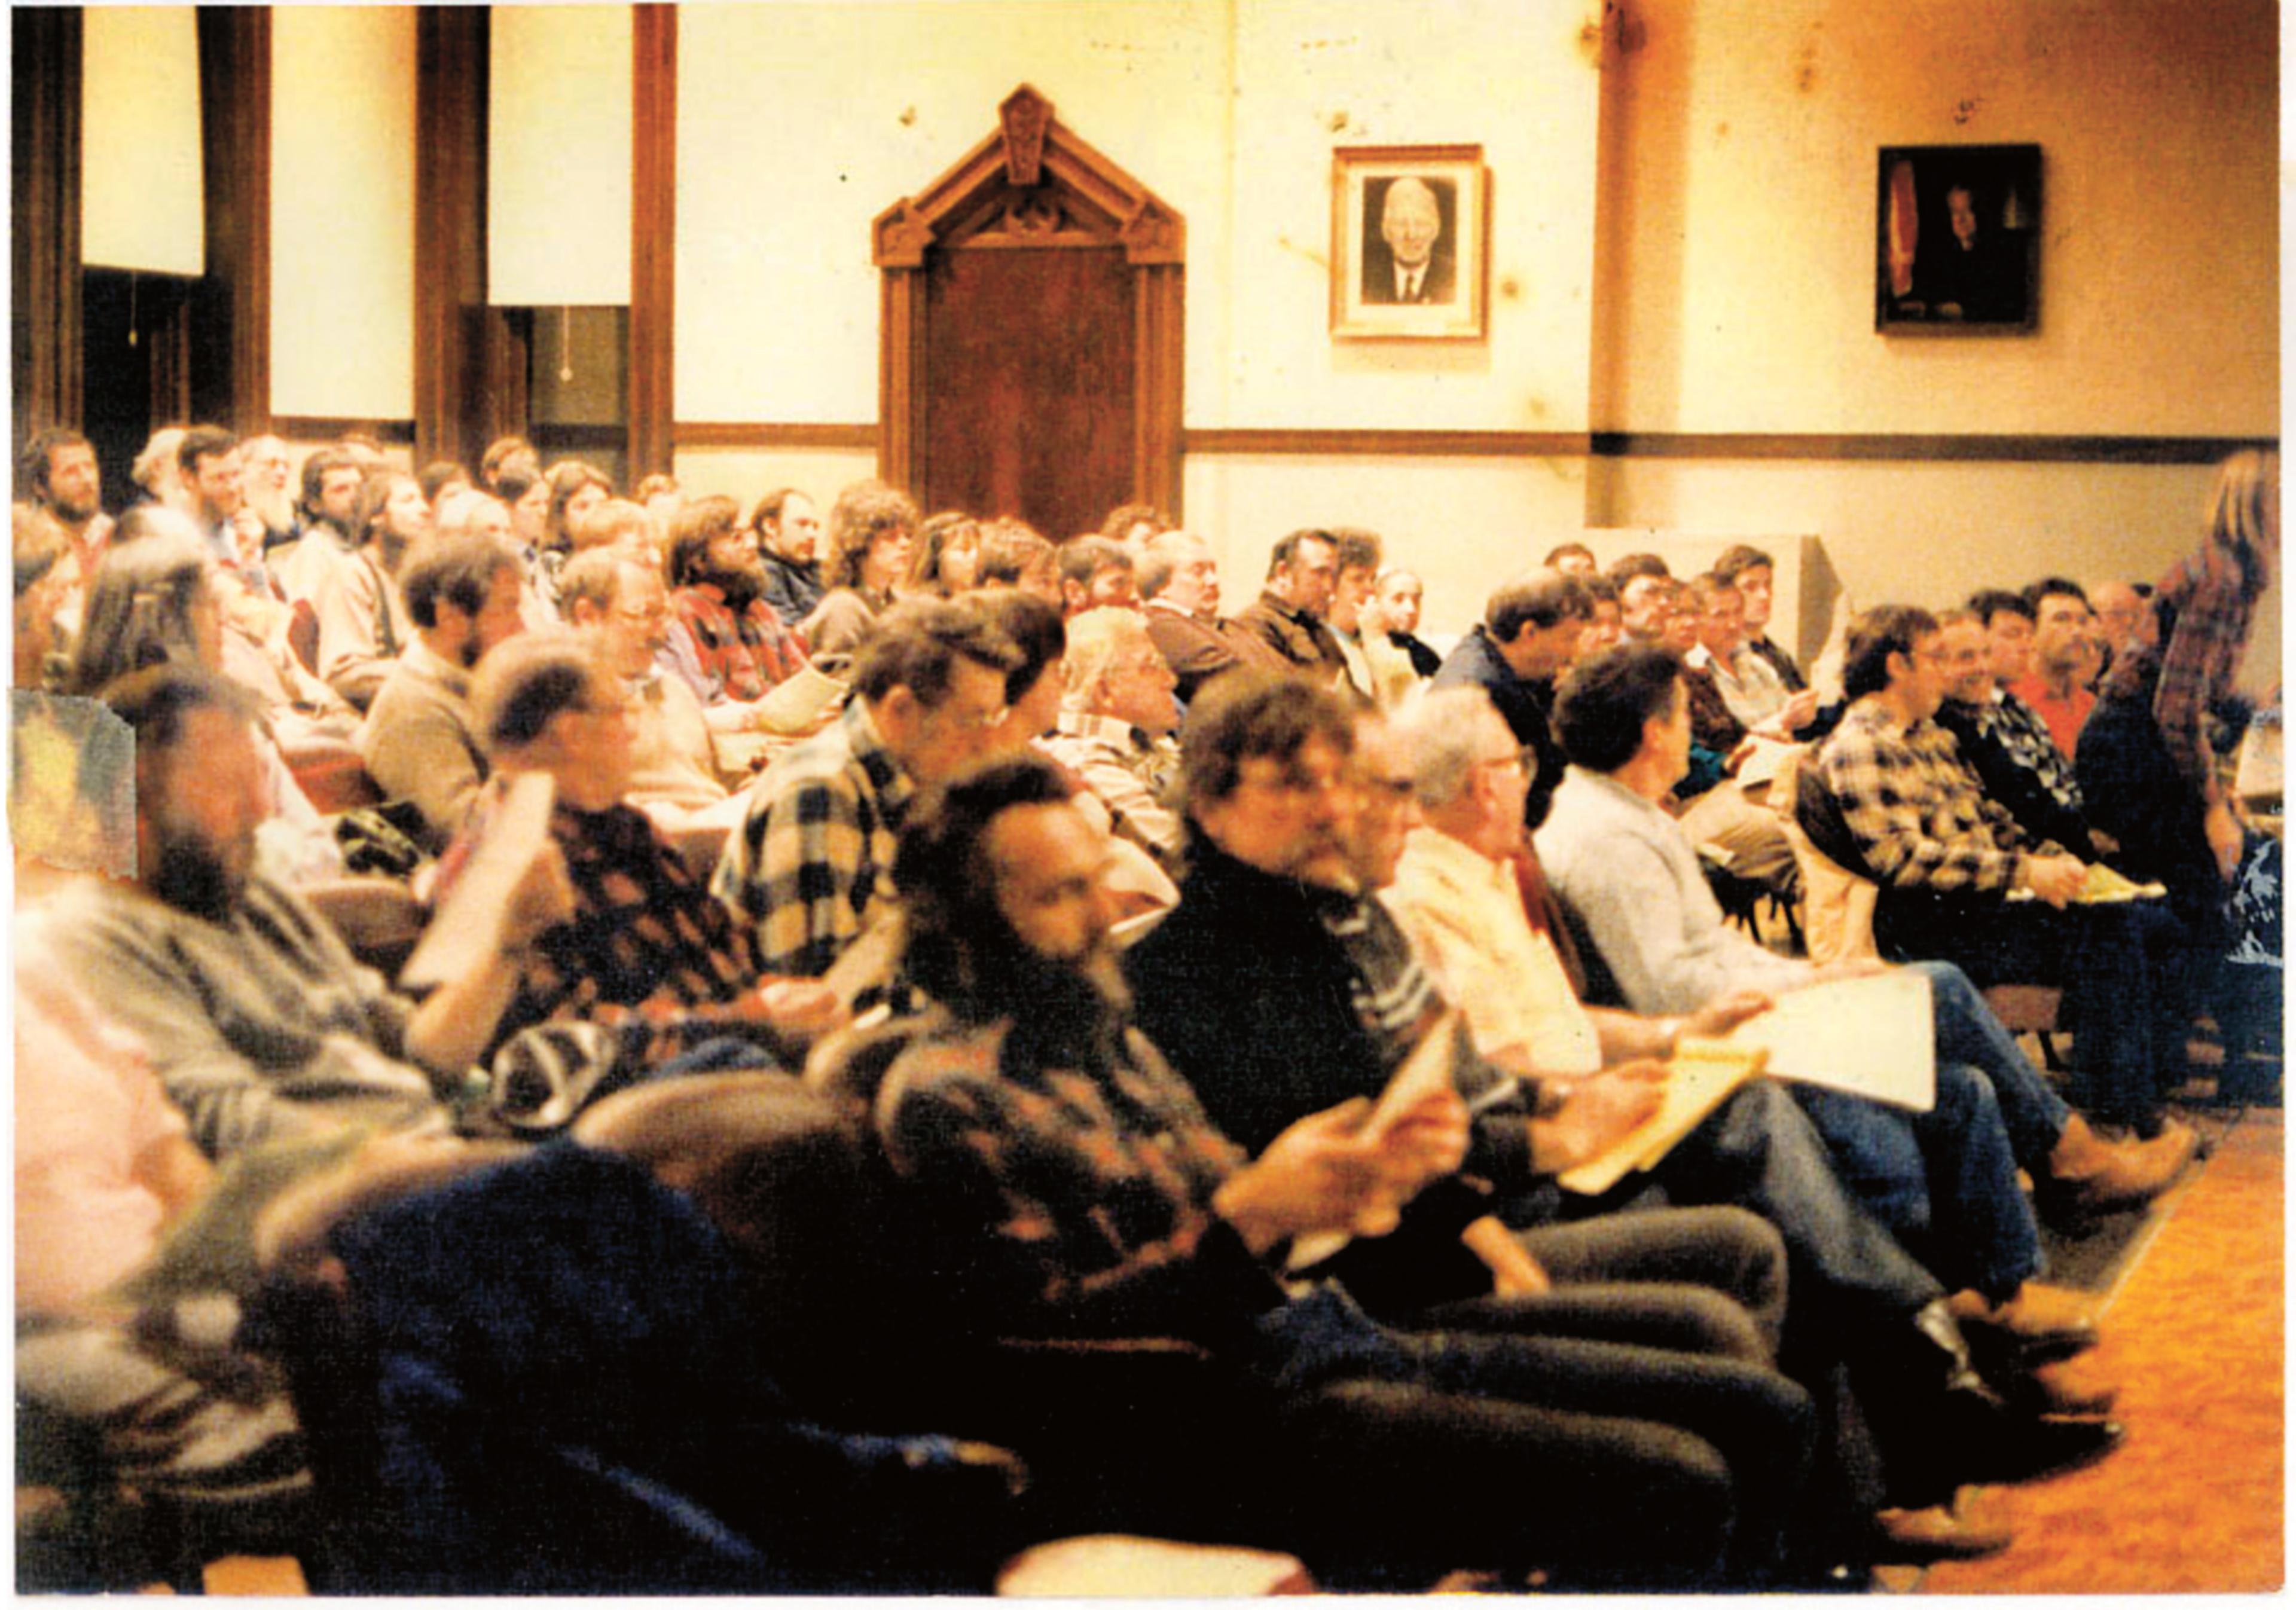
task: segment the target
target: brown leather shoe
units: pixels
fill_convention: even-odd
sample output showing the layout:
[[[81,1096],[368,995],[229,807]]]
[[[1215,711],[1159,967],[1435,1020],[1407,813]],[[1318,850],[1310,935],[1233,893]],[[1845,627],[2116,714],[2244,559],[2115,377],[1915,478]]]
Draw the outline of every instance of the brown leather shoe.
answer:
[[[2014,1541],[2014,1533],[2004,1520],[1989,1513],[1983,1502],[1984,1489],[1965,1485],[1956,1491],[1953,1503],[1917,1509],[1885,1508],[1874,1514],[1875,1558],[1878,1563],[1921,1564],[1986,1557],[2003,1551]]]
[[[2159,1197],[2175,1183],[2194,1155],[2200,1137],[2188,1124],[2169,1119],[2161,1134],[2150,1140],[2109,1143],[2096,1134],[2079,1114],[2072,1114],[2046,1163],[2045,1177],[2037,1181],[2037,1201],[2053,1220],[2074,1220],[2141,1205]]]
[[[1983,1349],[1988,1341],[2005,1343],[2021,1357],[2064,1358],[2093,1347],[2098,1339],[2097,1304],[2094,1299],[2073,1290],[2028,1281],[2007,1301],[1991,1305],[1974,1291],[1964,1291],[1948,1299],[1948,1306],[1974,1345]]]

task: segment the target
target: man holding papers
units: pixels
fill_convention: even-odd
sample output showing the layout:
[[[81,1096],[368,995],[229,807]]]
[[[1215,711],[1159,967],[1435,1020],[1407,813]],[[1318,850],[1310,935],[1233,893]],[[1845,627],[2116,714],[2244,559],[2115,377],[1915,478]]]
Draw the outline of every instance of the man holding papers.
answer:
[[[1596,1075],[1638,1029],[1681,1041],[1702,1034],[1698,1017],[1647,1017],[1577,1003],[1548,945],[1529,932],[1504,859],[1520,845],[1519,778],[1496,715],[1470,697],[1435,695],[1416,714],[1410,729],[1413,767],[1426,825],[1410,836],[1390,899],[1488,1052],[1505,1059],[1510,1051],[1546,1076]],[[1967,1319],[2008,1334],[2013,1354],[2029,1345],[2063,1355],[2095,1338],[2087,1306],[2064,1294],[2031,1291],[2026,1284],[2042,1267],[2038,1231],[2020,1190],[2003,1116],[1982,1077],[1949,1061],[1902,1092],[1913,1114],[1850,1095],[1795,1083],[1793,1097],[1824,1139],[1831,1170],[1862,1207],[1948,1287],[1979,1294],[1958,1310]],[[1588,664],[1644,667],[1639,678],[1665,697],[1677,761],[1688,726],[1677,660],[1660,650],[1622,647]],[[1715,1146],[1715,1137],[1694,1132],[1685,1143],[1695,1151]],[[1661,1182],[1695,1166],[1695,1155],[1660,1173]],[[1560,1025],[1577,1025],[1577,1046],[1557,1037]],[[1925,1028],[1926,1013],[1916,1001],[1910,1027]],[[1793,1205],[1766,1205],[1772,1214],[1798,1211]]]
[[[1460,1098],[1442,1085],[1379,1116],[1365,1100],[1307,1113],[1249,1148],[1222,1132],[1133,1020],[1113,940],[1107,836],[1074,805],[1070,782],[1046,759],[1027,755],[966,772],[904,825],[896,878],[908,912],[905,973],[932,1005],[825,1046],[812,1077],[868,1105],[931,1284],[915,1317],[977,1421],[979,1344],[1015,1337],[1068,1344],[1070,1366],[1029,1372],[1032,1419],[1104,1421],[1089,1481],[1063,1483],[1037,1521],[1059,1532],[1136,1531],[1173,1512],[1175,1474],[1190,1494],[1217,1494],[1218,1524],[1300,1549],[1326,1587],[1396,1586],[1395,1568],[1549,1565],[1573,1587],[1765,1587],[1808,1451],[1809,1402],[1775,1372],[1743,1313],[1710,1328],[1669,1301],[1558,1314],[1559,1297],[1479,1303],[1377,1324],[1338,1283],[1286,1278],[1295,1238],[1328,1232],[1382,1238],[1425,1187],[1442,1189],[1468,1142]],[[1077,1343],[1139,1336],[1185,1338],[1219,1363],[1188,1376],[1206,1391],[1159,1393],[1153,1414],[1124,1408],[1125,1383],[1149,1381],[1111,1353],[1104,1382]]]
[[[1192,714],[1182,757],[1192,862],[1178,909],[1125,958],[1140,1022],[1225,1131],[1250,1146],[1333,1101],[1374,1091],[1420,1038],[1447,1015],[1406,934],[1369,892],[1389,880],[1414,813],[1409,765],[1362,745],[1337,699],[1303,682],[1238,674],[1209,689]],[[1890,1498],[1906,1506],[1938,1503],[1962,1480],[2011,1479],[2096,1457],[2118,1443],[2117,1425],[2020,1416],[1975,1371],[1941,1287],[1844,1188],[1809,1122],[1780,1087],[1759,1081],[1734,1094],[1663,1162],[1657,1175],[1673,1202],[1742,1205],[1767,1217],[1787,1244],[1793,1296],[1784,1354],[1818,1377],[1847,1356],[1890,1462]],[[1615,1067],[1595,1077],[1547,1079],[1531,1052],[1481,1033],[1464,998],[1472,1034],[1460,1047],[1458,1083],[1478,1120],[1465,1172],[1496,1182],[1509,1149],[1535,1173],[1572,1165],[1636,1136],[1679,1023],[1607,1013],[1585,1040]],[[1613,1104],[1636,1112],[1568,1162],[1539,1162],[1543,1126]],[[1484,1210],[1535,1223],[1541,1205],[1518,1178],[1494,1191]],[[1508,811],[1519,834],[1522,807],[1518,746],[1495,719],[1491,768],[1517,767]],[[1641,1213],[1578,1216],[1573,1230],[1631,1232]],[[1724,1033],[1751,1004],[1734,1003],[1695,1029]],[[1514,900],[1512,877],[1484,887]],[[1562,989],[1554,1015],[1580,1011]],[[1494,1060],[1517,1079],[1489,1083]]]
[[[1927,610],[1885,605],[1858,617],[1849,630],[1842,677],[1852,707],[1817,754],[1817,771],[1838,821],[1803,822],[1822,852],[1881,887],[1874,928],[1883,954],[1952,960],[1982,985],[2003,982],[2054,983],[2064,988],[2063,1015],[2075,1034],[2079,1095],[2090,1114],[2189,1154],[2194,1139],[2164,1113],[2162,1089],[2178,1083],[2190,1026],[2190,985],[2177,924],[2158,901],[2083,903],[2089,867],[2054,842],[2034,840],[1984,789],[1936,718],[1952,676],[1944,634]]]
[[[1829,968],[1776,954],[1725,919],[1680,830],[1658,805],[1680,759],[1682,708],[1678,678],[1657,656],[1620,652],[1587,663],[1571,675],[1557,715],[1559,734],[1573,762],[1551,818],[1536,837],[1542,866],[1630,1009],[1647,1013],[1685,1012],[1731,990],[1753,988],[1778,994],[1879,970],[1873,963]],[[2020,1166],[2032,1173],[2044,1212],[2070,1218],[2138,1205],[2164,1191],[2191,1155],[2189,1129],[2140,1144],[2107,1144],[2049,1089],[1961,969],[1948,962],[1913,962],[1902,970],[1928,979],[1936,1062],[1972,1067],[1990,1083]],[[1871,1042],[1873,1019],[1846,1000],[1833,1020]]]
[[[489,1042],[489,1054],[514,1034],[544,1022],[586,1024],[613,1035],[616,1072],[660,1068],[709,1048],[716,1067],[800,1067],[808,1044],[847,1017],[834,993],[821,981],[774,976],[760,960],[754,933],[713,900],[646,816],[625,802],[636,758],[629,740],[631,691],[601,644],[578,633],[527,638],[490,655],[472,685],[472,715],[495,774],[439,867],[436,923],[451,922],[455,889],[479,874],[490,845],[532,838],[555,846],[571,891],[570,911],[530,937]],[[535,777],[550,780],[551,807],[524,825],[515,796]]]

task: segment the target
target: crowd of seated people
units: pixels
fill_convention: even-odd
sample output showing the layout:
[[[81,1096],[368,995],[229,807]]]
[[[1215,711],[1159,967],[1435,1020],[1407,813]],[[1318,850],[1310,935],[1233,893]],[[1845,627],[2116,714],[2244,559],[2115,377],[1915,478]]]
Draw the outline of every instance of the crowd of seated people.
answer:
[[[18,984],[18,1361],[21,1400],[93,1431],[117,1479],[321,1556],[334,1528],[344,1589],[987,1588],[994,1552],[1071,1532],[1152,1532],[1289,1549],[1327,1587],[1426,1587],[1458,1570],[1598,1589],[1837,1587],[1874,1563],[1965,1557],[2008,1546],[1981,1491],[2109,1457],[2122,1439],[2092,1299],[2048,1283],[2041,1227],[2076,1236],[2173,1188],[2198,1142],[2172,1108],[2198,1017],[2261,1044],[2278,1024],[2278,839],[2225,781],[2226,698],[2278,548],[2276,458],[2227,462],[2201,552],[2152,586],[2046,578],[1940,611],[1886,602],[1848,621],[1836,684],[1770,639],[1775,560],[1741,545],[1698,576],[1569,543],[1491,584],[1480,620],[1423,636],[1423,584],[1379,533],[1336,526],[1283,534],[1241,609],[1208,541],[1141,503],[1060,543],[998,511],[924,511],[882,481],[742,501],[496,444],[477,466],[407,466],[361,437],[308,451],[201,424],[155,436],[116,520],[84,437],[40,432],[20,463],[14,527],[16,905],[44,965]],[[1923,1111],[1808,1083],[1755,1078],[1622,1178],[1572,1183],[1651,1123],[1685,1055],[1813,985],[1890,974],[1921,983],[1935,1094]],[[1817,962],[1724,916],[1724,879],[1794,895],[1802,849],[1874,886],[1874,957]],[[387,979],[341,916],[344,872],[368,872],[456,962]],[[2061,989],[2070,1083],[2045,1075],[1987,1003],[2004,982]],[[131,1276],[173,1260],[215,1307],[188,1342]],[[363,1435],[394,1459],[342,1459],[345,1357],[366,1361]],[[361,1328],[311,1386],[310,1314]],[[2167,893],[2096,901],[2098,865]]]

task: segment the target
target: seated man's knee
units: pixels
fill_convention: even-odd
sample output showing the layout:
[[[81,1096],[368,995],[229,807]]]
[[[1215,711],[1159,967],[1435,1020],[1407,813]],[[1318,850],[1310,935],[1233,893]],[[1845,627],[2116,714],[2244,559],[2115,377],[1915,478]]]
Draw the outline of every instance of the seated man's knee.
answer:
[[[1983,1071],[1964,1063],[1939,1061],[1935,1069],[1935,1106],[1931,1116],[1933,1122],[1942,1122],[1957,1132],[1972,1124],[1998,1123],[1998,1100],[1990,1080]]]

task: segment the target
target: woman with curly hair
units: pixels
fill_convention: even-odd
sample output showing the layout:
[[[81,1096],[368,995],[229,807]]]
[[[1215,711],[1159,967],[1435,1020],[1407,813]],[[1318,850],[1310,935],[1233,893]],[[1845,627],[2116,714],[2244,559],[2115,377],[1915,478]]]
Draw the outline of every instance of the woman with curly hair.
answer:
[[[877,617],[894,601],[895,588],[907,577],[920,517],[914,502],[883,481],[867,480],[846,486],[832,507],[827,522],[830,551],[826,570],[831,590],[801,625],[801,634],[812,648],[815,661],[832,672],[848,662],[871,632]]]

